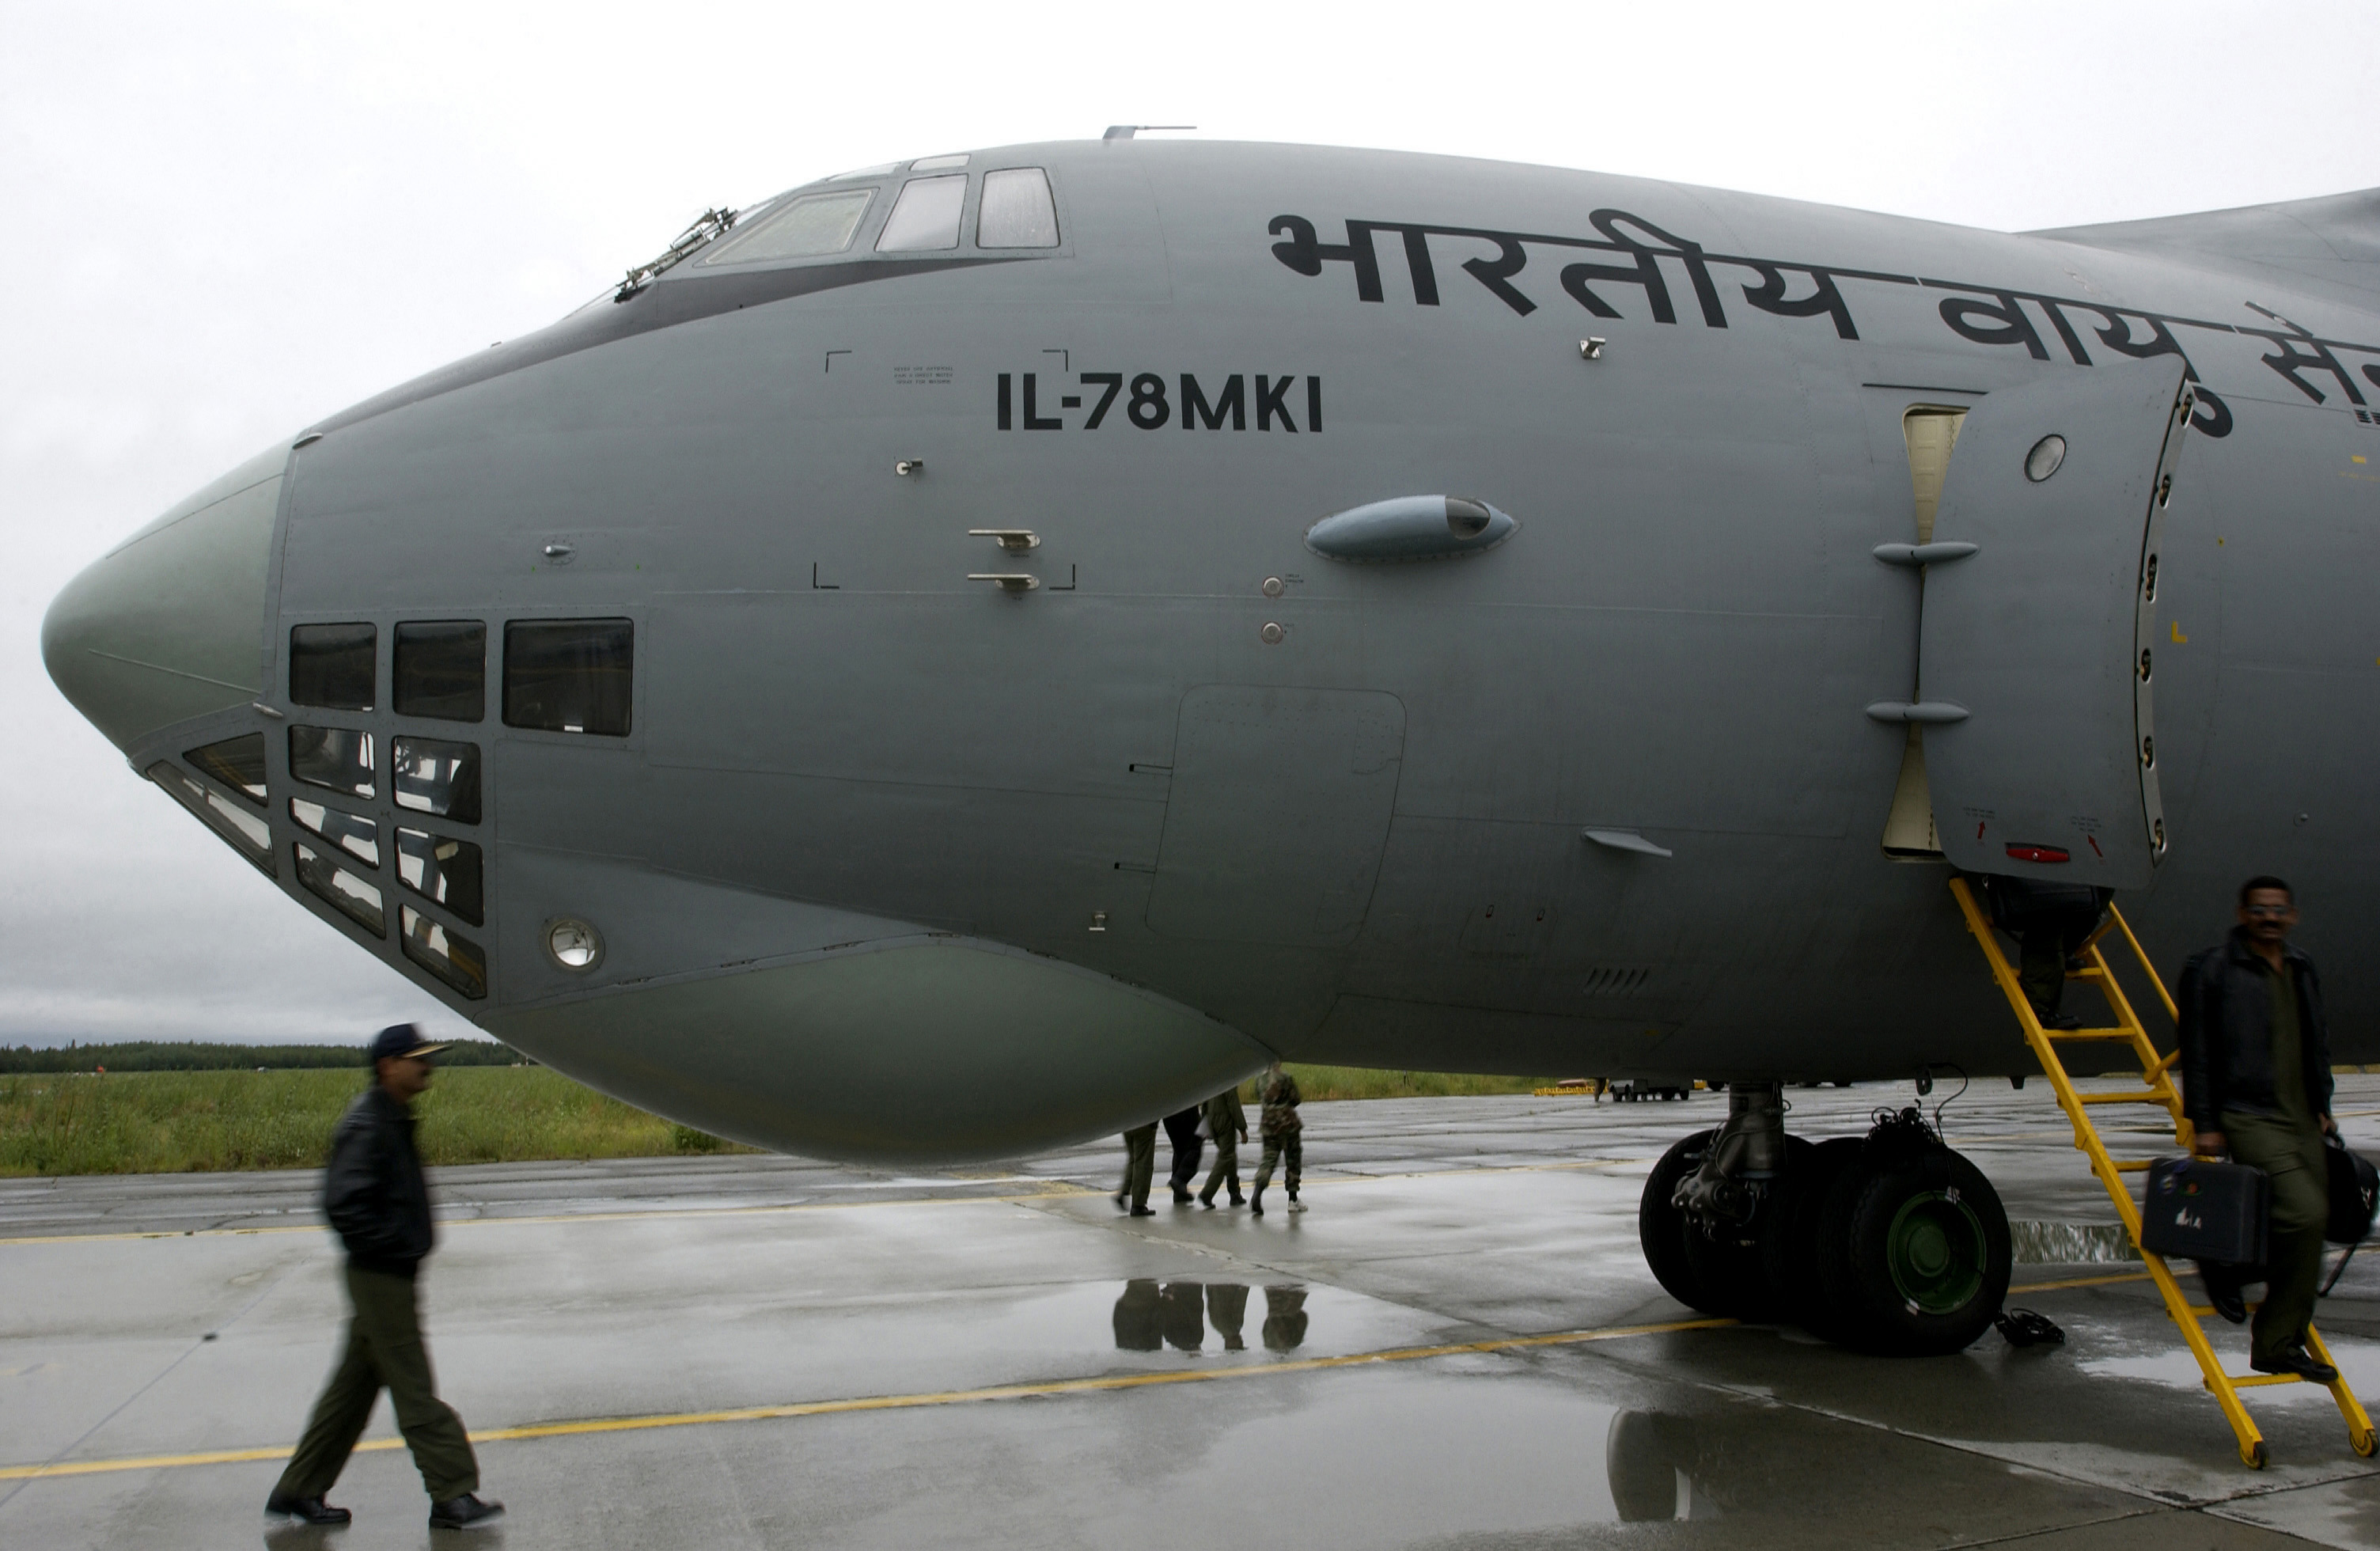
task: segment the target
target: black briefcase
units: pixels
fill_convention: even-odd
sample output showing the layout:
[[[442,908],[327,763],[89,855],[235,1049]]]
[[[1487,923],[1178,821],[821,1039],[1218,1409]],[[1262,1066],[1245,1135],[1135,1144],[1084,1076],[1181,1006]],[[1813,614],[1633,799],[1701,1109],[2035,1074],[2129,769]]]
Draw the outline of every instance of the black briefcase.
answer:
[[[2157,1159],[2148,1170],[2142,1221],[2142,1248],[2162,1256],[2236,1264],[2260,1263],[2265,1257],[2270,1192],[2269,1179],[2263,1171],[2248,1166],[2184,1157]]]
[[[2380,1169],[2346,1146],[2335,1133],[2325,1137],[2327,1171],[2328,1211],[2325,1237],[2330,1243],[2357,1244],[2370,1233],[2376,1213],[2380,1213]]]

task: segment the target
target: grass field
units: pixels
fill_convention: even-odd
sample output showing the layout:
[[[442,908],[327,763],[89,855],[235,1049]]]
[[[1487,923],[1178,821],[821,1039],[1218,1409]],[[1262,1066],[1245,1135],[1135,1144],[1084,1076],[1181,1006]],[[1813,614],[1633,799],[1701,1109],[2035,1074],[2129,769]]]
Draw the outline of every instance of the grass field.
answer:
[[[360,1070],[329,1070],[0,1074],[0,1176],[198,1171],[319,1167],[336,1120],[364,1083]],[[462,1067],[440,1072],[433,1088],[418,1102],[419,1145],[426,1162],[433,1165],[540,1159],[644,1157],[744,1149],[601,1096],[542,1067]],[[1306,1099],[1321,1099],[1526,1092],[1538,1080],[1293,1066]]]

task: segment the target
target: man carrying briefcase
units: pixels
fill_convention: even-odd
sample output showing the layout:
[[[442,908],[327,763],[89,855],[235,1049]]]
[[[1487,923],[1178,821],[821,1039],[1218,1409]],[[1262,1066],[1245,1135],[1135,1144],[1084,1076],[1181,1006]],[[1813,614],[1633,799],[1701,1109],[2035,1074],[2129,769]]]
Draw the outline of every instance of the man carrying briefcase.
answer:
[[[2239,922],[2223,945],[2192,955],[2182,974],[2177,1004],[2185,1111],[2196,1133],[2196,1151],[2257,1168],[2271,1181],[2265,1278],[2267,1290],[2252,1330],[2252,1366],[2260,1372],[2294,1374],[2327,1385],[2337,1371],[2310,1356],[2304,1342],[2319,1284],[2328,1203],[2323,1135],[2335,1128],[2329,1110],[2333,1087],[2318,975],[2310,958],[2286,941],[2300,918],[2289,885],[2276,877],[2250,878],[2239,891]],[[2200,1272],[2215,1309],[2235,1324],[2245,1318],[2240,1291],[2245,1267],[2201,1261]]]

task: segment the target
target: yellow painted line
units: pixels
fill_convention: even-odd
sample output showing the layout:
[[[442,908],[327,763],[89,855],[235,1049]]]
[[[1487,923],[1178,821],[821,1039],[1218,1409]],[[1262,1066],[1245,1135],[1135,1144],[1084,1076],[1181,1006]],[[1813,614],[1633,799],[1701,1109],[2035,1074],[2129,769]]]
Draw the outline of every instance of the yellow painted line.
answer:
[[[2144,1271],[2064,1279],[2010,1287],[2010,1294],[2112,1285],[2148,1280],[2151,1275]]]
[[[535,1439],[1123,1390],[1160,1386],[1316,1372],[1337,1368],[1606,1341],[1642,1336],[1734,1327],[1739,1322],[1727,1318],[1697,1319],[1571,1331],[1209,1369],[1119,1375],[946,1391],[868,1397],[688,1412],[536,1424],[469,1433],[474,1443]],[[285,1460],[293,1452],[289,1448],[263,1448],[0,1467],[0,1481]],[[357,1452],[403,1448],[403,1438],[379,1438],[358,1443]]]

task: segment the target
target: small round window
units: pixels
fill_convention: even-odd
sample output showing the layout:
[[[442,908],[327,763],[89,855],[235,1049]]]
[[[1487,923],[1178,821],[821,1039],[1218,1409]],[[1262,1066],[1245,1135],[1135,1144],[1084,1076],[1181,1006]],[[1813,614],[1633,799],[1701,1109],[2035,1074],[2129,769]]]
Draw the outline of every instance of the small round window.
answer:
[[[2025,458],[2024,469],[2027,479],[2037,483],[2046,480],[2058,471],[2066,454],[2067,445],[2063,436],[2052,434],[2044,437],[2034,443]]]
[[[589,924],[575,918],[561,918],[551,923],[545,931],[544,945],[550,957],[561,967],[577,972],[590,971],[601,961],[604,946],[599,932]]]

